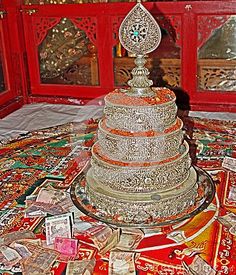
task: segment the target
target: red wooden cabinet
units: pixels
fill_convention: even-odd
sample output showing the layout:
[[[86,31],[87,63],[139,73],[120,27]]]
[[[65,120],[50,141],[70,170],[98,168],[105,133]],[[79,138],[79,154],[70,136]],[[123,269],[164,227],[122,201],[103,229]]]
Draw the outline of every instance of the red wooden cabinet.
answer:
[[[133,66],[133,59],[129,53],[125,52],[118,43],[118,29],[122,20],[135,3],[60,4],[41,4],[47,1],[27,0],[16,8],[16,14],[21,13],[21,21],[17,24],[23,24],[23,28],[18,39],[24,41],[17,47],[24,46],[25,56],[24,62],[20,58],[20,65],[24,66],[22,84],[25,99],[28,103],[45,101],[56,103],[77,103],[82,104],[95,98],[98,99],[115,88],[123,86],[131,76],[130,73]],[[236,55],[234,49],[236,42],[235,34],[236,30],[236,1],[196,1],[192,2],[184,1],[182,2],[148,2],[144,4],[155,17],[162,29],[163,39],[158,49],[149,56],[147,64],[151,71],[150,77],[154,80],[155,85],[167,85],[176,91],[179,106],[195,110],[220,111],[236,111]],[[10,51],[14,51],[11,47]]]
[[[9,1],[3,0],[0,6],[0,83],[0,117],[4,116],[23,105],[24,101],[24,77],[23,54],[21,41],[22,33],[19,33],[20,20],[19,3],[16,1]]]

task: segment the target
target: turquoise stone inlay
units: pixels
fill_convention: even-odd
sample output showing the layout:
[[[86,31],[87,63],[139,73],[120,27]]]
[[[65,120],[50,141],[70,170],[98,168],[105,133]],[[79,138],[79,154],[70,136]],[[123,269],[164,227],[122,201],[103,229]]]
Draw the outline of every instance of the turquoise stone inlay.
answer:
[[[138,36],[139,34],[139,32],[138,31],[134,31],[133,35],[134,33],[134,36]]]

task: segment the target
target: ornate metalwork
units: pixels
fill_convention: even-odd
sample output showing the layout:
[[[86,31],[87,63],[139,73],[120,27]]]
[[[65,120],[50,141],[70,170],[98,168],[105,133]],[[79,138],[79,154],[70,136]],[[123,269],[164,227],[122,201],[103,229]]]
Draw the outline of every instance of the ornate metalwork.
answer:
[[[130,87],[128,91],[130,95],[135,96],[153,96],[154,94],[150,87],[154,83],[148,79],[149,71],[144,66],[146,62],[144,55],[151,52],[157,48],[161,40],[161,31],[159,26],[155,20],[152,16],[144,7],[141,3],[137,3],[134,7],[128,14],[122,22],[119,30],[119,34],[120,42],[125,49],[129,52],[133,53],[137,56],[135,60],[136,67],[132,71],[133,78],[127,82]]]
[[[155,200],[155,208],[152,203],[146,202],[132,202],[125,204],[119,199],[108,200],[111,199],[105,195],[100,199],[101,194],[95,193],[95,199],[102,203],[97,205],[94,203],[93,205],[87,189],[88,184],[85,180],[85,174],[80,174],[75,180],[71,188],[71,196],[74,203],[81,211],[90,216],[103,222],[116,225],[114,226],[131,227],[145,227],[162,226],[174,224],[195,216],[197,214],[207,208],[213,199],[215,192],[215,187],[213,181],[206,172],[196,167],[196,171],[198,176],[197,184],[194,188],[198,188],[193,195],[193,189],[188,191],[181,197],[177,195],[171,198],[171,203],[168,203],[168,199],[160,200]],[[196,202],[196,193],[200,194]],[[174,216],[169,216],[172,214],[177,214]]]
[[[116,129],[123,131],[138,132],[153,130],[154,131],[163,131],[171,125],[175,123],[176,119],[177,107],[175,103],[175,94],[168,89],[164,88],[152,88],[156,92],[157,98],[159,93],[165,92],[167,97],[169,97],[167,103],[158,105],[159,104],[149,106],[147,105],[131,106],[114,104],[112,101],[112,94],[105,97],[105,105],[104,112],[106,120],[106,125],[111,128]]]
[[[143,136],[133,136],[126,133],[122,135],[115,134],[110,130],[105,128],[105,123],[101,122],[99,125],[98,135],[99,143],[99,147],[102,154],[109,158],[115,160],[126,161],[139,161],[143,162],[148,161],[160,161],[165,160],[174,156],[179,155],[179,150],[182,143],[183,138],[182,123],[178,123],[178,125],[175,130],[165,134],[164,133],[151,136],[150,135],[147,139],[147,135]]]
[[[192,167],[187,143],[183,141],[182,121],[176,117],[177,107],[175,103],[175,94],[167,88],[150,88],[153,82],[148,79],[149,71],[144,66],[146,61],[144,56],[155,49],[159,45],[161,36],[160,29],[154,19],[139,2],[130,12],[121,24],[119,35],[122,47],[138,56],[135,60],[136,67],[132,71],[133,78],[128,82],[130,89],[117,89],[105,97],[104,119],[98,125],[98,140],[92,148],[92,155],[91,166],[83,180],[83,186],[76,187],[79,200],[79,206],[81,210],[90,215],[91,208],[94,217],[119,226],[149,226],[172,223],[190,217],[190,213],[195,213],[212,199],[214,191],[209,179],[202,173]],[[76,191],[72,187],[72,198]]]
[[[160,27],[166,30],[176,44],[176,45],[181,46],[182,38],[181,20],[181,16],[175,15],[166,15],[164,16],[155,16],[155,19],[158,23]],[[119,28],[121,23],[124,18],[125,17],[115,17],[112,19],[113,25],[113,46],[115,46],[118,42],[119,38],[118,31],[119,33]]]
[[[186,180],[189,174],[189,170],[191,165],[191,160],[188,154],[189,147],[187,143],[185,142],[181,149],[179,157],[169,162],[152,164],[146,168],[140,164],[139,166],[122,166],[114,165],[110,163],[103,161],[102,158],[95,154],[94,153],[91,162],[91,168],[94,178],[98,181],[114,190],[127,192],[134,193],[146,192],[161,191],[165,191],[177,186],[181,185],[184,180]]]
[[[165,59],[160,59],[156,62],[149,58],[147,60],[147,67],[150,72],[150,77],[153,81],[154,85],[162,86],[167,83],[171,87],[176,88],[181,86],[181,70],[180,59],[171,59],[163,58]],[[121,58],[114,58],[114,72],[115,82],[116,86],[125,86],[128,80],[130,80],[132,76],[131,72],[133,67],[133,60],[128,57]]]
[[[182,188],[179,190],[175,189],[175,194],[171,191],[156,194],[155,192],[151,193],[144,193],[136,194],[124,193],[127,195],[120,196],[120,192],[112,190],[107,187],[103,189],[101,185],[98,188],[95,181],[91,180],[88,173],[87,177],[89,196],[92,205],[95,205],[99,208],[110,212],[111,216],[115,216],[115,213],[120,213],[123,219],[122,222],[141,224],[151,216],[153,221],[160,219],[168,220],[172,216],[176,216],[180,213],[183,213],[186,209],[194,206],[196,199],[197,190],[198,186],[193,182],[196,182],[197,178],[196,172],[192,169],[188,179],[183,184]],[[99,190],[103,190],[103,192],[99,192]]]
[[[119,31],[119,35],[120,41],[123,47],[127,50],[137,55],[144,55],[151,52],[157,48],[161,40],[161,34],[160,27],[152,16],[144,7],[141,3],[138,3],[128,14],[122,22]]]

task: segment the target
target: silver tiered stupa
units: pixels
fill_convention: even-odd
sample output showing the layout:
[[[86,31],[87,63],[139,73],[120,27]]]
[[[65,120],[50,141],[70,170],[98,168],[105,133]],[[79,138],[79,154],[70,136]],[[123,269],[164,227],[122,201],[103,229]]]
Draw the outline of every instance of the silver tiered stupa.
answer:
[[[91,216],[102,221],[119,226],[130,226],[143,227],[165,225],[178,222],[196,214],[209,205],[214,195],[214,186],[210,178],[203,170],[192,166],[187,142],[183,140],[182,121],[177,116],[177,107],[175,103],[175,94],[167,88],[151,88],[152,81],[148,79],[149,72],[145,66],[145,55],[156,49],[161,41],[161,33],[160,28],[154,19],[141,3],[137,3],[125,18],[120,27],[119,34],[120,41],[124,48],[136,55],[135,62],[136,66],[132,71],[133,79],[128,81],[129,89],[117,89],[105,96],[104,116],[98,126],[98,139],[92,149],[91,165],[86,174],[78,176],[72,188],[72,198],[75,203],[82,211]]]

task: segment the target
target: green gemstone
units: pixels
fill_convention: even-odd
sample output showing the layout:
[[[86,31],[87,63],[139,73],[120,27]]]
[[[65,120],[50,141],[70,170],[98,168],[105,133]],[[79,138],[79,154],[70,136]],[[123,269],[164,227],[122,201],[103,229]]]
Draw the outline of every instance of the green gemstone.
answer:
[[[134,33],[134,36],[138,36],[139,34],[139,32],[138,31],[134,31],[133,35]]]

